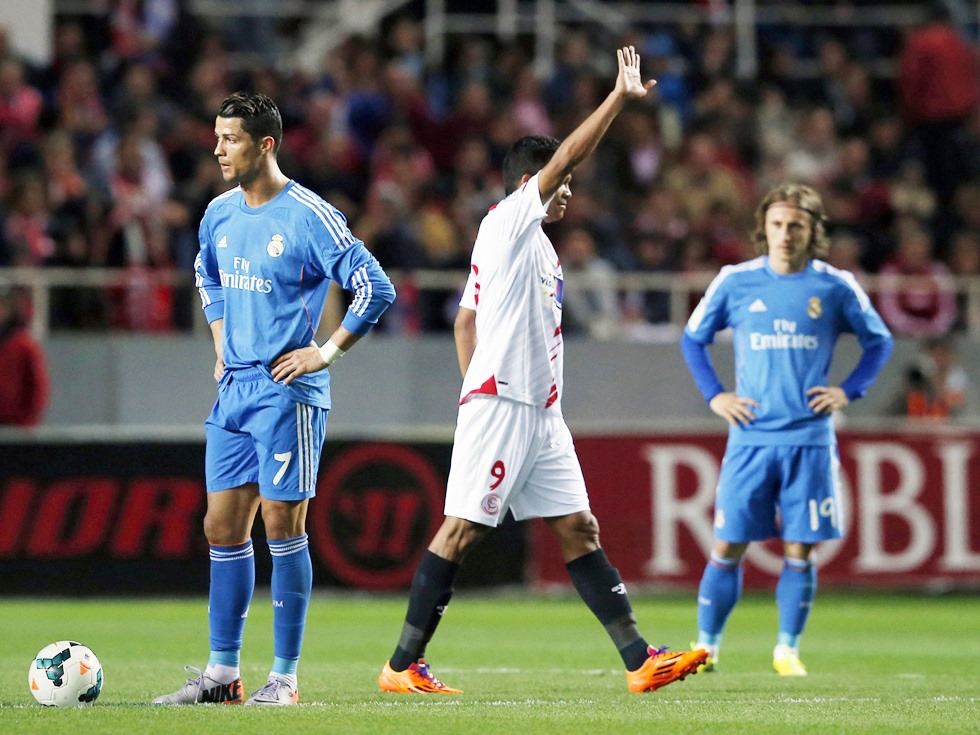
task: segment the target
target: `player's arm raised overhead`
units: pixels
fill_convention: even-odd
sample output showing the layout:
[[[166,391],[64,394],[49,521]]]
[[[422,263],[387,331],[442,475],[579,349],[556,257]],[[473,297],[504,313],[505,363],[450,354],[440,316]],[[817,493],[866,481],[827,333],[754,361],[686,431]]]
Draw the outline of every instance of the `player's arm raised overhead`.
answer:
[[[562,143],[550,161],[541,171],[539,177],[539,188],[542,201],[549,200],[578,164],[592,153],[612,122],[628,100],[644,97],[655,84],[655,79],[643,83],[640,74],[640,58],[633,45],[617,50],[618,74],[614,89],[593,113],[576,128]]]

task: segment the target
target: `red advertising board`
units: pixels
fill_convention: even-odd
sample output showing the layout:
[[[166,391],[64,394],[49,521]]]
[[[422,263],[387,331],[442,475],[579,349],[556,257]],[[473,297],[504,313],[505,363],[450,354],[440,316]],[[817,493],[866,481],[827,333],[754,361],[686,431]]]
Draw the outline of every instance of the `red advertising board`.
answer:
[[[844,539],[819,546],[820,586],[980,587],[980,431],[924,430],[920,432],[844,432],[838,437],[841,460]],[[576,442],[603,545],[626,582],[691,586],[698,584],[712,541],[712,504],[726,438],[722,434],[667,435],[579,437]],[[558,546],[540,522],[534,526],[532,561],[535,579],[542,583],[568,583]],[[782,559],[778,543],[752,544],[745,560],[745,586],[771,586],[781,569]]]
[[[66,594],[206,592],[209,570],[203,519],[206,509],[203,443],[23,443],[0,443],[0,594]],[[317,585],[397,590],[409,586],[420,557],[442,520],[443,500],[451,446],[444,442],[328,442],[321,460],[316,497],[311,501],[307,522]],[[524,580],[526,549],[524,526],[506,522],[469,557],[459,586],[517,584]],[[254,530],[259,581],[267,584],[271,563],[260,518]]]

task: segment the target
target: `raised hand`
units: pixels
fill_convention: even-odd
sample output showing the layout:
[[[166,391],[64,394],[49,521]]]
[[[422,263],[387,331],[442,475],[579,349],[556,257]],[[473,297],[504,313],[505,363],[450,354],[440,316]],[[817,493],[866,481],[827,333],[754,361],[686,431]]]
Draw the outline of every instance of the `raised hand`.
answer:
[[[643,84],[640,73],[640,58],[633,45],[616,50],[619,70],[615,89],[619,94],[628,99],[635,99],[645,97],[649,90],[656,84],[656,80],[650,80]]]

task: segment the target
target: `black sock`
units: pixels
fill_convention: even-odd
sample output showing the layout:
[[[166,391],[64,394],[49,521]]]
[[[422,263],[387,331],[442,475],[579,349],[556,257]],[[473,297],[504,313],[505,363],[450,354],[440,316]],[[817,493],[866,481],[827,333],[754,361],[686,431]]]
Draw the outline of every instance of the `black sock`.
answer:
[[[407,614],[399,642],[390,660],[391,668],[396,671],[402,671],[423,656],[427,644],[432,637],[453,594],[453,583],[460,565],[447,560],[426,549],[415,574],[410,590]]]
[[[637,670],[648,658],[648,645],[637,629],[637,622],[619,573],[611,564],[601,548],[565,564],[576,589],[583,600],[604,627],[616,646],[628,670]]]

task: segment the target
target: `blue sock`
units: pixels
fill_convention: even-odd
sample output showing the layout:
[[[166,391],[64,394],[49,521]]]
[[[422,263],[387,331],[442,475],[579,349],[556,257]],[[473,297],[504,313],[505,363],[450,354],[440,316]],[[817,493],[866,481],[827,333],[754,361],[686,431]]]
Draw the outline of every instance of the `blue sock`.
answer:
[[[280,671],[274,666],[272,670],[277,673],[293,674],[299,657],[305,627],[307,611],[312,590],[312,565],[308,543],[308,536],[305,534],[296,538],[268,541],[273,563],[271,585],[273,608],[274,654],[280,668],[292,668],[292,671]]]
[[[210,546],[210,573],[211,577],[209,599],[210,656],[209,665],[218,664],[237,667],[248,608],[253,594],[255,583],[255,563],[252,542],[249,540],[243,544],[234,546]]]
[[[815,565],[808,561],[786,557],[783,569],[776,587],[776,598],[779,614],[779,643],[795,648],[804,629],[811,609],[817,586],[817,571]]]
[[[698,617],[699,641],[716,646],[720,641],[728,617],[735,606],[741,594],[743,574],[739,559],[725,559],[712,553],[701,580],[698,595]]]

